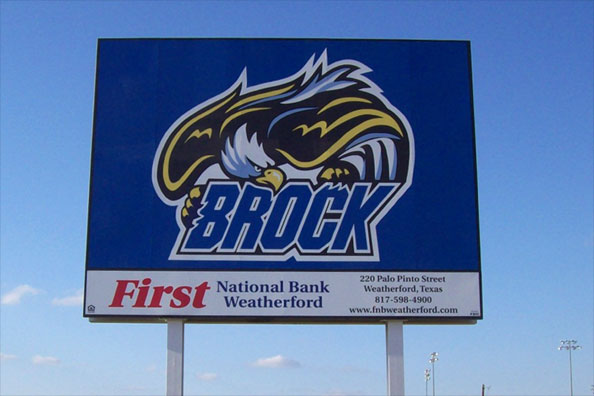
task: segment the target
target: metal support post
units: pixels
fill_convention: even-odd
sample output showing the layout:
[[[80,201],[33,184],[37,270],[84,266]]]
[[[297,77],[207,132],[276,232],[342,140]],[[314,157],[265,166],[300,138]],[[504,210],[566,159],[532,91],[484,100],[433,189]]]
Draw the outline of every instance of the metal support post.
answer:
[[[388,321],[386,324],[386,340],[387,362],[388,396],[404,396],[404,372],[403,349],[403,321]]]
[[[168,319],[167,324],[167,396],[183,396],[183,381],[184,359],[184,321],[181,319]]]

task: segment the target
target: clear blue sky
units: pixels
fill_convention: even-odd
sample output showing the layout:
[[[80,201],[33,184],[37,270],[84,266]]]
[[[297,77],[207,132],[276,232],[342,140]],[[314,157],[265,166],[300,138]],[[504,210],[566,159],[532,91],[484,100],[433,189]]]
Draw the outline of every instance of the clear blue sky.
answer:
[[[440,395],[477,395],[482,384],[490,385],[487,395],[560,395],[569,394],[568,355],[556,349],[561,339],[574,338],[584,347],[574,354],[574,394],[587,396],[594,381],[593,346],[593,182],[593,37],[594,3],[590,1],[462,2],[265,2],[160,2],[2,1],[0,42],[1,194],[1,272],[0,341],[2,394],[75,395],[165,394],[165,324],[91,324],[83,319],[79,293],[83,286],[96,47],[98,37],[294,37],[462,39],[471,41],[473,68],[485,319],[474,326],[405,326],[406,394],[423,396],[425,389],[423,374],[430,352],[440,352],[436,370],[436,392]],[[385,395],[385,343],[383,326],[187,325],[186,330],[186,394],[251,395]],[[256,363],[267,358],[268,368]]]

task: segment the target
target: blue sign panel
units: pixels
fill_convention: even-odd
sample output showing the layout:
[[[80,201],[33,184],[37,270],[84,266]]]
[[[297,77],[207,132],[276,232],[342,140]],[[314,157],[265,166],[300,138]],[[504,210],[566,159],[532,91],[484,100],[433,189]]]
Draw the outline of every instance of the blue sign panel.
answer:
[[[373,276],[370,287],[376,287],[376,273],[387,273],[385,282],[394,283],[401,273],[439,274],[455,272],[473,274],[472,309],[462,314],[437,316],[480,317],[480,270],[475,152],[469,42],[457,41],[220,39],[101,39],[98,51],[87,261],[87,289],[93,288],[89,273],[114,272],[114,279],[95,282],[115,285],[109,297],[112,309],[123,308],[126,298],[138,308],[150,307],[139,288],[155,285],[147,273],[201,273],[211,281],[199,281],[201,300],[211,293],[229,293],[228,281],[216,279],[216,273],[241,272],[246,277],[283,273],[361,273],[358,282]],[[177,309],[193,286],[171,286],[171,307]],[[320,293],[329,292],[331,280],[306,279],[300,285],[317,285]],[[138,281],[118,280],[118,272],[140,275]],[[129,311],[106,310],[97,315],[134,315]],[[374,317],[411,316],[407,311],[396,315],[379,312]],[[93,316],[98,305],[86,306],[84,315]],[[419,291],[428,285],[420,277],[416,280]],[[281,316],[300,316],[284,307]],[[282,279],[273,284],[284,293]],[[215,311],[209,317],[226,316],[223,311]],[[368,316],[357,312],[338,316]],[[246,311],[238,316],[261,316]],[[168,311],[159,315],[177,315]]]

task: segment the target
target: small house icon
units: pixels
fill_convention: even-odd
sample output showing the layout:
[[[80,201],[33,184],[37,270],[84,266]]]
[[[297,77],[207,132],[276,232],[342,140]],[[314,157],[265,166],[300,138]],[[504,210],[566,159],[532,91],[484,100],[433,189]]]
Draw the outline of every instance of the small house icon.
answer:
[[[87,307],[87,311],[91,313],[95,311],[95,307],[94,305],[90,305]]]

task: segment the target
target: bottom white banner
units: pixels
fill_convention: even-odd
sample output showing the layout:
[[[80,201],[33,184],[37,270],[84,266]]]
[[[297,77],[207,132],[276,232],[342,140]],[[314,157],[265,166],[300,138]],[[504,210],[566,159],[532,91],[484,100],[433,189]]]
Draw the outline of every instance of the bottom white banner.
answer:
[[[341,318],[381,319],[418,318],[456,318],[478,319],[482,317],[479,274],[474,272],[251,272],[155,271],[87,271],[84,314],[88,317],[102,316],[123,317],[143,316],[148,317],[166,317],[170,316],[219,320],[238,318],[304,318],[326,319]]]

